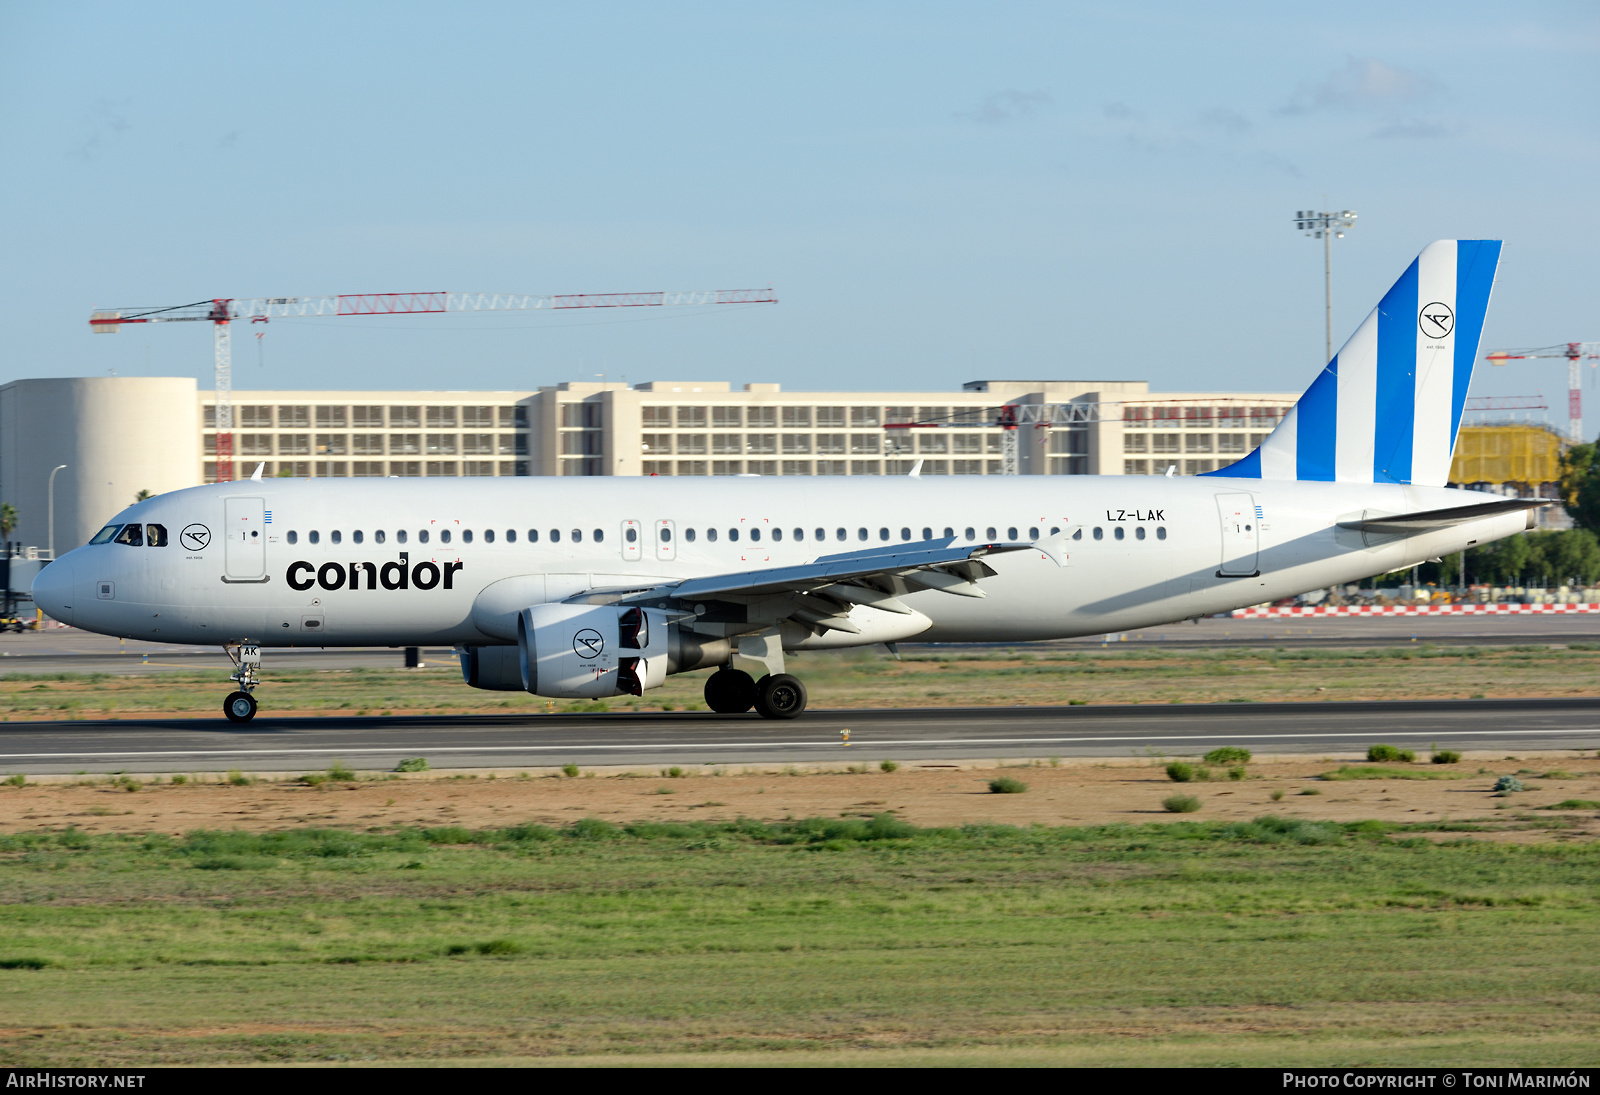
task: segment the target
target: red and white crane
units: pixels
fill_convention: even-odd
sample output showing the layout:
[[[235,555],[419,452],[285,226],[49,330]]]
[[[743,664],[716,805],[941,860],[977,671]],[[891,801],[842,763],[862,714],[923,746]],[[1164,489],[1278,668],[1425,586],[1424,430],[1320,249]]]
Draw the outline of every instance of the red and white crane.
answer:
[[[1568,440],[1575,445],[1583,441],[1581,397],[1581,372],[1579,366],[1581,361],[1589,360],[1593,368],[1596,359],[1600,359],[1600,342],[1570,342],[1538,348],[1495,350],[1487,354],[1484,359],[1495,365],[1504,365],[1510,360],[1542,358],[1565,358],[1568,362],[1568,401],[1569,423]]]
[[[95,333],[115,333],[125,324],[204,321],[213,323],[217,481],[232,480],[233,472],[230,324],[234,321],[266,322],[275,318],[393,315],[425,313],[676,306],[763,303],[778,302],[771,288],[754,290],[670,291],[624,293],[548,295],[451,291],[256,298],[219,298],[176,306],[94,310],[89,323]]]

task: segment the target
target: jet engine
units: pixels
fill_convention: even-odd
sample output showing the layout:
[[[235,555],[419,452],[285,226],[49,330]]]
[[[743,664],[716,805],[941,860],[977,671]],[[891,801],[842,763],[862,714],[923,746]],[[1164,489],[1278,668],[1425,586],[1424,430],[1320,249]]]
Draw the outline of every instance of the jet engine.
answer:
[[[522,688],[533,694],[555,698],[595,698],[640,694],[663,683],[668,673],[669,627],[667,614],[659,610],[623,606],[552,603],[528,607],[519,614],[517,652]]]

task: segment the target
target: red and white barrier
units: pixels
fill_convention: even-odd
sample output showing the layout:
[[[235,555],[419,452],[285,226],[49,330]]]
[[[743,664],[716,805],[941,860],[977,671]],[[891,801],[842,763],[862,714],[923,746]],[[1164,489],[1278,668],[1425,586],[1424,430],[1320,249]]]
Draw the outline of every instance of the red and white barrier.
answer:
[[[1246,618],[1408,616],[1443,614],[1500,614],[1589,613],[1600,612],[1600,603],[1556,603],[1532,604],[1510,603],[1424,604],[1317,606],[1275,606],[1240,609],[1227,614],[1233,618]]]

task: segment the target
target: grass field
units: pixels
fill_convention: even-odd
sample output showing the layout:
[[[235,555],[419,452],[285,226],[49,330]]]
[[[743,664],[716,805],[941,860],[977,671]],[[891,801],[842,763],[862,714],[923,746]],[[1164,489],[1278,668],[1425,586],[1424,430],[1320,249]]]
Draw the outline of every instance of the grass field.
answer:
[[[569,826],[191,833],[183,837],[52,832],[0,836],[0,1063],[14,1065],[283,1062],[345,1060],[611,1061],[715,1063],[1005,1063],[1594,1065],[1600,1002],[1593,990],[1600,940],[1600,845],[1494,842],[1426,826],[1262,820],[1065,828],[985,826],[921,830],[883,818],[614,826],[591,818]]]
[[[813,707],[839,708],[1094,703],[1150,703],[1593,695],[1600,691],[1600,645],[1573,644],[1564,646],[1460,647],[1195,651],[1156,649],[1074,651],[1048,648],[908,656],[900,662],[879,651],[792,655],[789,668],[807,681]],[[260,698],[263,714],[390,714],[585,710],[700,710],[704,673],[677,675],[646,696],[589,704],[549,701],[519,693],[478,691],[465,686],[453,665],[418,669],[274,670],[268,652]],[[167,715],[215,716],[229,687],[226,668],[203,672],[181,671],[145,675],[9,673],[0,678],[0,720],[73,719]]]

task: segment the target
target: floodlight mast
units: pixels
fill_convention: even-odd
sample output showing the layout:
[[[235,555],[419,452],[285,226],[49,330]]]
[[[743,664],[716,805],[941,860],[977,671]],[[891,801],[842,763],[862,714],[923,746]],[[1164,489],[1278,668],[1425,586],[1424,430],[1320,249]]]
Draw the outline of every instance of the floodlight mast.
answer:
[[[1306,235],[1324,240],[1325,303],[1325,351],[1324,364],[1332,360],[1331,339],[1331,238],[1343,238],[1345,229],[1352,228],[1358,215],[1355,211],[1345,210],[1335,212],[1305,210],[1296,212],[1295,221],[1296,227]]]
[[[234,479],[231,386],[231,321],[248,319],[252,323],[265,323],[274,318],[389,315],[475,311],[588,309],[765,303],[777,303],[775,292],[769,288],[754,290],[661,291],[636,293],[550,295],[445,291],[410,293],[354,294],[240,299],[218,298],[180,306],[97,310],[90,317],[91,330],[97,333],[116,333],[123,324],[207,321],[214,325],[214,392],[216,481]]]

